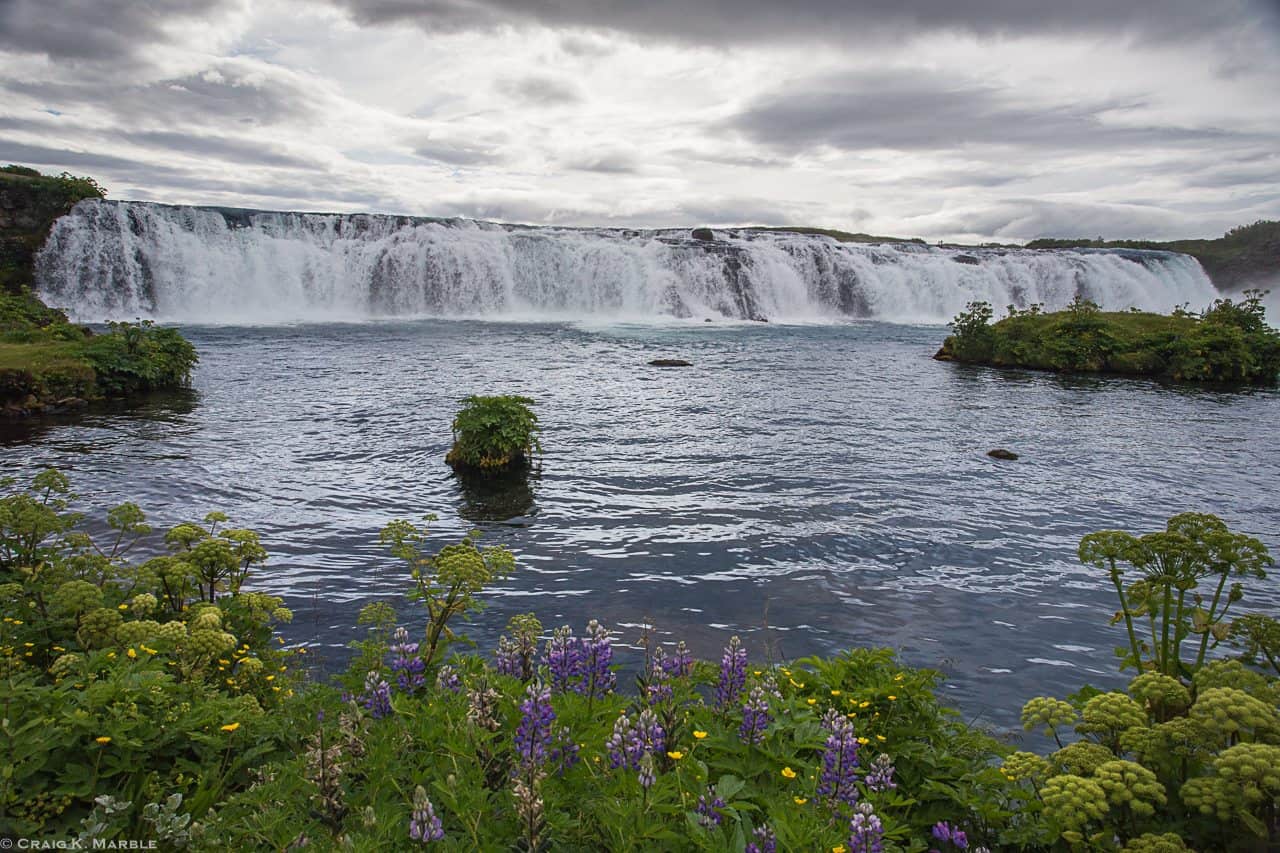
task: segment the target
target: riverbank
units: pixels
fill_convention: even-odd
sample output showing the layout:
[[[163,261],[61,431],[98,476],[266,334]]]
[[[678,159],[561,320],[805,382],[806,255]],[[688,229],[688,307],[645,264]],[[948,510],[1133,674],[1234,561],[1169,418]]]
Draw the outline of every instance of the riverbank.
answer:
[[[1104,312],[1095,304],[1080,299],[1065,311],[1042,312],[1036,307],[1026,310],[1011,309],[1008,316],[991,325],[992,307],[986,303],[973,303],[951,323],[955,333],[945,339],[935,359],[988,366],[1070,372],[1105,373],[1195,382],[1275,386],[1280,375],[1280,333],[1267,325],[1259,292],[1247,292],[1241,301],[1220,300],[1199,315],[1179,309],[1168,316],[1140,311]]]
[[[22,167],[0,167],[0,417],[14,418],[79,409],[98,399],[131,397],[149,391],[184,387],[197,360],[195,349],[176,330],[159,328],[149,324],[113,323],[110,333],[96,334],[89,328],[70,323],[63,312],[46,305],[33,293],[35,259],[55,220],[84,198],[102,198],[105,192],[90,178],[46,176]]]

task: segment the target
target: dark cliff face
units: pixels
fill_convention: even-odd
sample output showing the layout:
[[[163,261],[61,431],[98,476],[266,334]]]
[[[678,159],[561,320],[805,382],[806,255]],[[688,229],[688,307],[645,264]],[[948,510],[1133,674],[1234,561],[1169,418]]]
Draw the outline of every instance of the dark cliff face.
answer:
[[[85,181],[0,171],[0,292],[16,294],[31,286],[34,257],[46,239],[53,222],[84,198],[99,196],[96,187]]]

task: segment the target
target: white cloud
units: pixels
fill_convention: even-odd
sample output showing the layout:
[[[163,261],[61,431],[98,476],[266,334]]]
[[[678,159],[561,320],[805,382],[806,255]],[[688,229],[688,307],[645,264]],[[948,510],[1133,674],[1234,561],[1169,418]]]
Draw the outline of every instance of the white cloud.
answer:
[[[498,1],[436,4],[445,18],[396,15],[410,4],[369,4],[350,14],[329,3],[238,0],[201,4],[170,0],[149,16],[133,17],[129,5],[106,1],[94,37],[81,45],[48,28],[64,0],[19,0],[0,13],[13,38],[0,38],[0,158],[94,174],[114,192],[168,202],[452,215],[583,225],[807,224],[939,239],[1025,239],[1047,233],[1156,237],[1212,236],[1232,224],[1280,215],[1274,153],[1280,146],[1280,105],[1271,93],[1280,65],[1275,28],[1246,0],[1226,5],[1210,28],[1189,1],[1144,30],[1142,16],[1108,12],[1115,4],[1092,3],[1089,17],[958,21],[949,11],[926,16],[926,0],[871,9],[866,27],[854,33],[843,16],[820,34],[818,3],[801,3],[790,22],[749,3],[717,31],[714,2],[637,17],[601,18],[590,5],[561,4],[556,13],[494,16]]]

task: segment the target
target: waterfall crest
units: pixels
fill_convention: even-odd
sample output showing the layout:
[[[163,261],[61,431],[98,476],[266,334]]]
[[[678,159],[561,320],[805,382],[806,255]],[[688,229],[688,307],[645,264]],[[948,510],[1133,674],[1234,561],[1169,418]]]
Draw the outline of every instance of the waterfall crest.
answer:
[[[57,221],[37,261],[37,286],[42,298],[83,322],[141,317],[184,323],[245,323],[347,320],[425,315],[467,317],[575,319],[753,318],[800,321],[863,318],[900,322],[944,323],[973,300],[986,300],[998,308],[1043,303],[1048,311],[1064,306],[1078,294],[1107,308],[1167,311],[1184,302],[1201,309],[1218,295],[1197,262],[1188,256],[1158,251],[1092,250],[955,249],[913,243],[845,244],[824,236],[742,229],[715,230],[713,240],[695,239],[689,230],[572,229],[364,214],[302,214],[171,206],[140,202],[88,200]]]

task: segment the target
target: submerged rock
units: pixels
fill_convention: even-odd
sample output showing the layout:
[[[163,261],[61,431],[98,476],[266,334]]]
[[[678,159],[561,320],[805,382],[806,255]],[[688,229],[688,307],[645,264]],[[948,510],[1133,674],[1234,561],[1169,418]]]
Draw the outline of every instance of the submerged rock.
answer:
[[[1003,460],[1015,460],[1019,459],[1019,455],[1006,449],[998,448],[988,451],[987,455],[993,458]]]
[[[655,359],[648,362],[649,366],[662,367],[685,367],[692,366],[691,362],[680,359]]]
[[[707,228],[694,228],[691,233],[691,237],[696,240],[707,241],[714,241],[715,237],[711,229]]]

